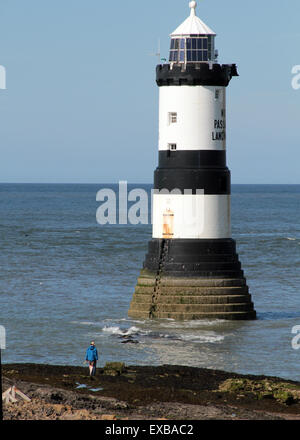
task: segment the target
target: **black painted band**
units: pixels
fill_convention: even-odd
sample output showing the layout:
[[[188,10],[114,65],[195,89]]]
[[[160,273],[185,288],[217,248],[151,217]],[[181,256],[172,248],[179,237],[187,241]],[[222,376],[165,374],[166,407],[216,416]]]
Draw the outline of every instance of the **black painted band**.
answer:
[[[226,150],[179,150],[175,151],[165,150],[159,150],[159,168],[226,168]]]
[[[193,255],[197,257],[200,255],[210,255],[231,254],[231,255],[236,253],[236,243],[234,239],[230,238],[224,238],[222,239],[176,239],[168,240],[168,252],[169,256],[178,255],[186,256]],[[148,243],[148,250],[149,254],[159,256],[160,250],[163,240],[164,239],[158,239],[152,238]]]
[[[178,277],[197,277],[220,278],[243,277],[243,272],[236,251],[236,245],[234,239],[176,239],[172,240],[152,239],[148,244],[148,251],[144,263],[144,268],[154,272],[161,268],[161,259],[162,247],[164,246],[165,251],[164,255],[163,274]]]
[[[171,70],[171,64],[157,65],[156,70],[156,81],[158,86],[174,86],[187,85],[220,86],[227,87],[230,81],[233,76],[238,76],[236,64],[227,65],[213,64],[211,70],[208,63],[201,63],[197,64],[187,64],[185,70],[182,70],[184,66],[174,64]]]
[[[183,195],[185,190],[191,190],[191,194],[196,194],[198,190],[203,190],[203,194],[220,195],[227,195],[231,193],[230,182],[231,184],[230,172],[227,168],[217,169],[195,169],[157,168],[154,173],[154,189],[159,190],[165,189],[169,191],[176,189],[180,190]]]

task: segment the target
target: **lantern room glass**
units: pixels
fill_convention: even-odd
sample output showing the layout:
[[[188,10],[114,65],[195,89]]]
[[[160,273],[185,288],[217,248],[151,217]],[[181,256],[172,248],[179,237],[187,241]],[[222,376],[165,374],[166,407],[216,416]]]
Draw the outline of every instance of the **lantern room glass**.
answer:
[[[214,41],[214,35],[191,35],[186,37],[176,38],[171,38],[170,50],[169,63],[195,63],[206,62],[215,60]]]

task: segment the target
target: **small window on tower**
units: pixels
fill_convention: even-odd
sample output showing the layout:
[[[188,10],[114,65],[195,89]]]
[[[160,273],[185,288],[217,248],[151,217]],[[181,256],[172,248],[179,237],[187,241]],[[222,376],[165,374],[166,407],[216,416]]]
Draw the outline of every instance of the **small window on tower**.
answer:
[[[220,90],[216,89],[215,92],[215,99],[218,100],[220,96]]]
[[[170,112],[169,115],[169,124],[172,124],[177,123],[177,112]]]
[[[170,152],[171,151],[176,151],[177,149],[177,144],[171,143],[169,144],[168,144]]]

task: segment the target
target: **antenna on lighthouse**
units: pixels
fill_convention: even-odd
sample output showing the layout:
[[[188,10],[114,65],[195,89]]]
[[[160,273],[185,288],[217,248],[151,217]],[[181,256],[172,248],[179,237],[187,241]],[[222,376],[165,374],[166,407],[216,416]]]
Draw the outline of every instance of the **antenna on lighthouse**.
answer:
[[[157,56],[158,58],[158,64],[160,64],[161,60],[161,46],[160,37],[158,40],[157,52],[156,53],[152,53],[149,55],[153,56]]]

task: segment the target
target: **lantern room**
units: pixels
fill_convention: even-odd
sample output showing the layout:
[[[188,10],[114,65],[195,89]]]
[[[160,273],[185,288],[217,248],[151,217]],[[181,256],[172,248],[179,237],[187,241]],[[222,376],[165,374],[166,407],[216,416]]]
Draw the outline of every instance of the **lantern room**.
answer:
[[[196,8],[197,4],[196,1],[192,1],[188,4],[191,10],[190,16],[171,34],[170,54],[169,59],[170,64],[183,64],[192,63],[215,62],[217,59],[217,53],[214,42],[216,34],[196,15]]]

